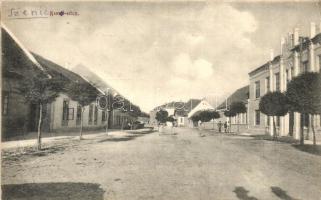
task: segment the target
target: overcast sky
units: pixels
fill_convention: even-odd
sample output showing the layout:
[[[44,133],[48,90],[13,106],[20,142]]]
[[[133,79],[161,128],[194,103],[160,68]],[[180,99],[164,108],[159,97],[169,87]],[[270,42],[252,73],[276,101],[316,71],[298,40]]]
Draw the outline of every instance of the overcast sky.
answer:
[[[3,5],[2,19],[7,26],[20,40],[27,48],[69,69],[79,64],[84,65],[91,69],[122,94],[147,112],[156,106],[172,100],[187,100],[191,98],[199,98],[216,95],[225,96],[230,94],[237,89],[249,83],[248,76],[249,71],[265,63],[268,59],[271,47],[275,50],[275,54],[279,53],[280,37],[285,35],[295,27],[299,27],[304,35],[309,34],[309,25],[312,20],[320,25],[320,11],[316,3],[236,3],[212,4],[200,2],[158,3],[109,3],[105,2],[95,3],[32,3],[27,4],[15,3],[7,3]],[[79,16],[53,16],[48,18],[32,19],[9,19],[11,8],[44,9],[55,11],[77,11]]]

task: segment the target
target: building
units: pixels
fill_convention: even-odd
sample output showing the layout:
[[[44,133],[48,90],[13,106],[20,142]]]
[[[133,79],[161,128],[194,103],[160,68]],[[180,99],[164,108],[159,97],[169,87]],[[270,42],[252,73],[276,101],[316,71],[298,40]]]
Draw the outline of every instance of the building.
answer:
[[[227,97],[225,101],[220,104],[216,109],[220,114],[220,118],[215,121],[219,121],[224,122],[226,121],[230,123],[232,129],[238,125],[241,130],[245,130],[248,129],[248,112],[244,113],[237,114],[236,116],[232,117],[229,118],[224,115],[224,111],[229,110],[231,104],[235,102],[243,102],[248,109],[248,105],[249,97],[249,85],[243,87],[238,89],[228,97]]]
[[[279,91],[284,92],[287,88],[287,83],[294,77],[307,71],[320,72],[321,62],[321,24],[318,29],[318,34],[316,31],[316,27],[315,23],[311,23],[310,30],[310,37],[305,37],[301,36],[298,28],[296,28],[284,38],[281,39],[280,47],[281,47],[280,55],[274,57],[272,51],[270,60],[249,73],[250,85],[249,91],[250,96],[249,101],[249,126],[251,130],[255,130],[257,132],[273,134],[273,126],[272,118],[262,114],[259,110],[259,102],[261,97],[269,91]],[[277,118],[276,122],[277,128],[277,132],[282,136],[292,136],[298,140],[300,136],[300,125],[302,116],[298,113],[293,113],[289,112],[286,116]],[[315,118],[315,124],[320,128],[320,115]],[[307,119],[305,125],[308,130],[311,123]]]
[[[73,82],[88,84],[93,92],[97,94],[105,94],[103,91],[81,76],[58,65],[38,55],[27,50],[15,36],[3,25],[2,32],[2,124],[2,137],[4,140],[18,136],[22,136],[28,133],[37,131],[39,116],[39,106],[26,101],[19,90],[24,83],[24,79],[32,78],[34,70],[42,70],[49,76],[57,78],[65,84]],[[43,121],[42,128],[43,132],[48,132],[53,133],[63,131],[79,130],[80,126],[81,108],[76,101],[71,100],[68,95],[68,91],[63,90],[53,102],[45,104],[43,111]],[[92,101],[91,105],[85,106],[83,117],[83,125],[84,129],[97,129],[104,128],[108,124],[110,128],[117,128],[121,127],[128,121],[134,121],[136,118],[118,109],[114,109],[108,112],[103,110],[98,109],[96,103]],[[113,88],[109,91],[113,94],[117,93]]]

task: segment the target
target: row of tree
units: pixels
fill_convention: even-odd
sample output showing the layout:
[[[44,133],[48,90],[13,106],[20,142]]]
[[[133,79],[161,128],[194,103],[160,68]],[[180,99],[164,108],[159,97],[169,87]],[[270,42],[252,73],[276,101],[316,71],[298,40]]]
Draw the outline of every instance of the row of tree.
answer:
[[[302,120],[300,124],[300,144],[303,145],[304,143],[304,134],[305,116],[310,115],[310,122],[313,134],[313,144],[316,145],[316,140],[314,123],[314,119],[315,115],[321,115],[321,77],[320,73],[311,72],[307,72],[293,78],[287,85],[287,89],[286,92],[282,93],[278,91],[274,92],[270,92],[263,96],[260,101],[259,106],[260,111],[266,115],[272,117],[273,123],[273,135],[275,139],[277,137],[275,121],[275,117],[285,116],[289,112],[296,112],[301,114]]]
[[[20,93],[24,96],[26,101],[35,104],[39,106],[39,118],[37,130],[38,131],[37,142],[37,149],[40,150],[41,148],[42,130],[42,124],[44,116],[44,111],[43,109],[44,105],[53,102],[59,95],[59,93],[63,92],[67,93],[72,100],[77,101],[81,109],[80,139],[82,139],[83,125],[83,114],[85,107],[94,102],[99,94],[101,94],[97,89],[97,88],[87,82],[83,81],[72,81],[60,75],[54,74],[53,76],[49,75],[43,71],[36,70],[32,70],[32,77],[28,77],[24,78],[23,84],[20,88]],[[106,132],[108,128],[109,113],[113,108],[113,104],[121,103],[122,111],[124,112],[128,112],[130,116],[137,117],[141,115],[141,111],[139,107],[131,104],[128,100],[124,99],[123,101],[116,100],[110,95],[112,94],[106,94],[107,96],[106,106],[105,106],[107,115]]]

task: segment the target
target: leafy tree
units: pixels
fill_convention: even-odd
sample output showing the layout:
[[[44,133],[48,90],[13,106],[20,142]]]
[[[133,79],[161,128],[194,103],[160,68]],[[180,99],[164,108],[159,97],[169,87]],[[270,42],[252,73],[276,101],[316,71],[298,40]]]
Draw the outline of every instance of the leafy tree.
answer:
[[[195,114],[193,116],[192,115],[190,119],[191,119],[194,125],[199,121],[201,120],[200,115],[197,113]]]
[[[70,82],[68,86],[67,87],[67,91],[68,95],[72,100],[77,101],[80,107],[81,107],[80,130],[80,134],[79,138],[82,139],[83,125],[83,114],[86,106],[93,102],[97,97],[98,92],[96,88],[95,88],[91,85],[90,84],[85,82],[81,83],[77,82]]]
[[[165,110],[159,110],[156,114],[156,119],[158,122],[158,124],[163,123],[165,123],[168,117],[168,112]]]
[[[276,116],[278,117],[286,115],[288,111],[288,101],[286,95],[278,91],[274,92],[269,92],[266,94],[260,99],[259,108],[261,112],[268,116],[271,116],[273,120],[273,135],[274,139],[277,137],[276,132],[275,118]]]
[[[244,103],[240,101],[236,101],[238,102],[233,102],[230,107],[230,109],[234,115],[235,116],[242,113],[246,113],[247,111],[247,109]],[[239,117],[238,119],[238,124],[237,128],[238,127],[237,129],[239,133]]]
[[[43,72],[33,71],[32,73],[32,77],[27,78],[22,82],[24,83],[19,89],[20,93],[24,96],[26,101],[30,102],[39,106],[39,116],[38,125],[37,132],[38,130],[37,141],[37,150],[41,150],[42,129],[43,113],[44,113],[43,106],[54,101],[59,95],[59,92],[62,91],[62,86],[63,84],[60,79],[55,78],[57,77],[52,77],[48,75]]]
[[[314,126],[314,115],[321,114],[321,77],[320,73],[308,72],[295,77],[288,83],[286,95],[288,98],[291,110],[297,112],[301,113],[304,119],[306,114],[311,114],[311,124],[313,135],[313,144],[316,145],[316,140]],[[303,145],[304,143],[304,125],[305,124],[301,123],[300,138],[300,144]]]
[[[170,117],[167,117],[166,121],[170,122],[174,122],[175,120],[172,116],[168,116]]]

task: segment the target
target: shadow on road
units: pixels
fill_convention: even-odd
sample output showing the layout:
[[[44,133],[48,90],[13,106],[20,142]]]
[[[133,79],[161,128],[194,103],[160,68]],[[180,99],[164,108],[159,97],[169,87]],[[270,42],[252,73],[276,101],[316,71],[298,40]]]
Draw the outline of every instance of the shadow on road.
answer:
[[[300,200],[298,199],[297,199],[288,195],[286,191],[282,190],[280,187],[276,187],[272,186],[271,189],[274,194],[278,197],[283,200]]]
[[[301,151],[312,154],[316,155],[321,156],[321,145],[315,145],[317,146],[309,145],[291,145],[295,148]]]
[[[98,141],[99,143],[106,142],[116,142],[129,141],[135,139],[135,138],[143,136],[144,135],[134,134],[136,135],[132,135],[120,137],[109,138]]]
[[[2,199],[5,200],[21,199],[22,200],[68,200],[102,200],[105,198],[103,197],[105,190],[101,189],[99,184],[87,183],[58,182],[60,183],[33,183],[17,184],[3,185],[1,186],[2,190]]]
[[[235,187],[234,191],[233,191],[236,195],[238,199],[243,200],[258,200],[257,198],[250,196],[248,196],[249,191],[248,191],[243,187]]]

